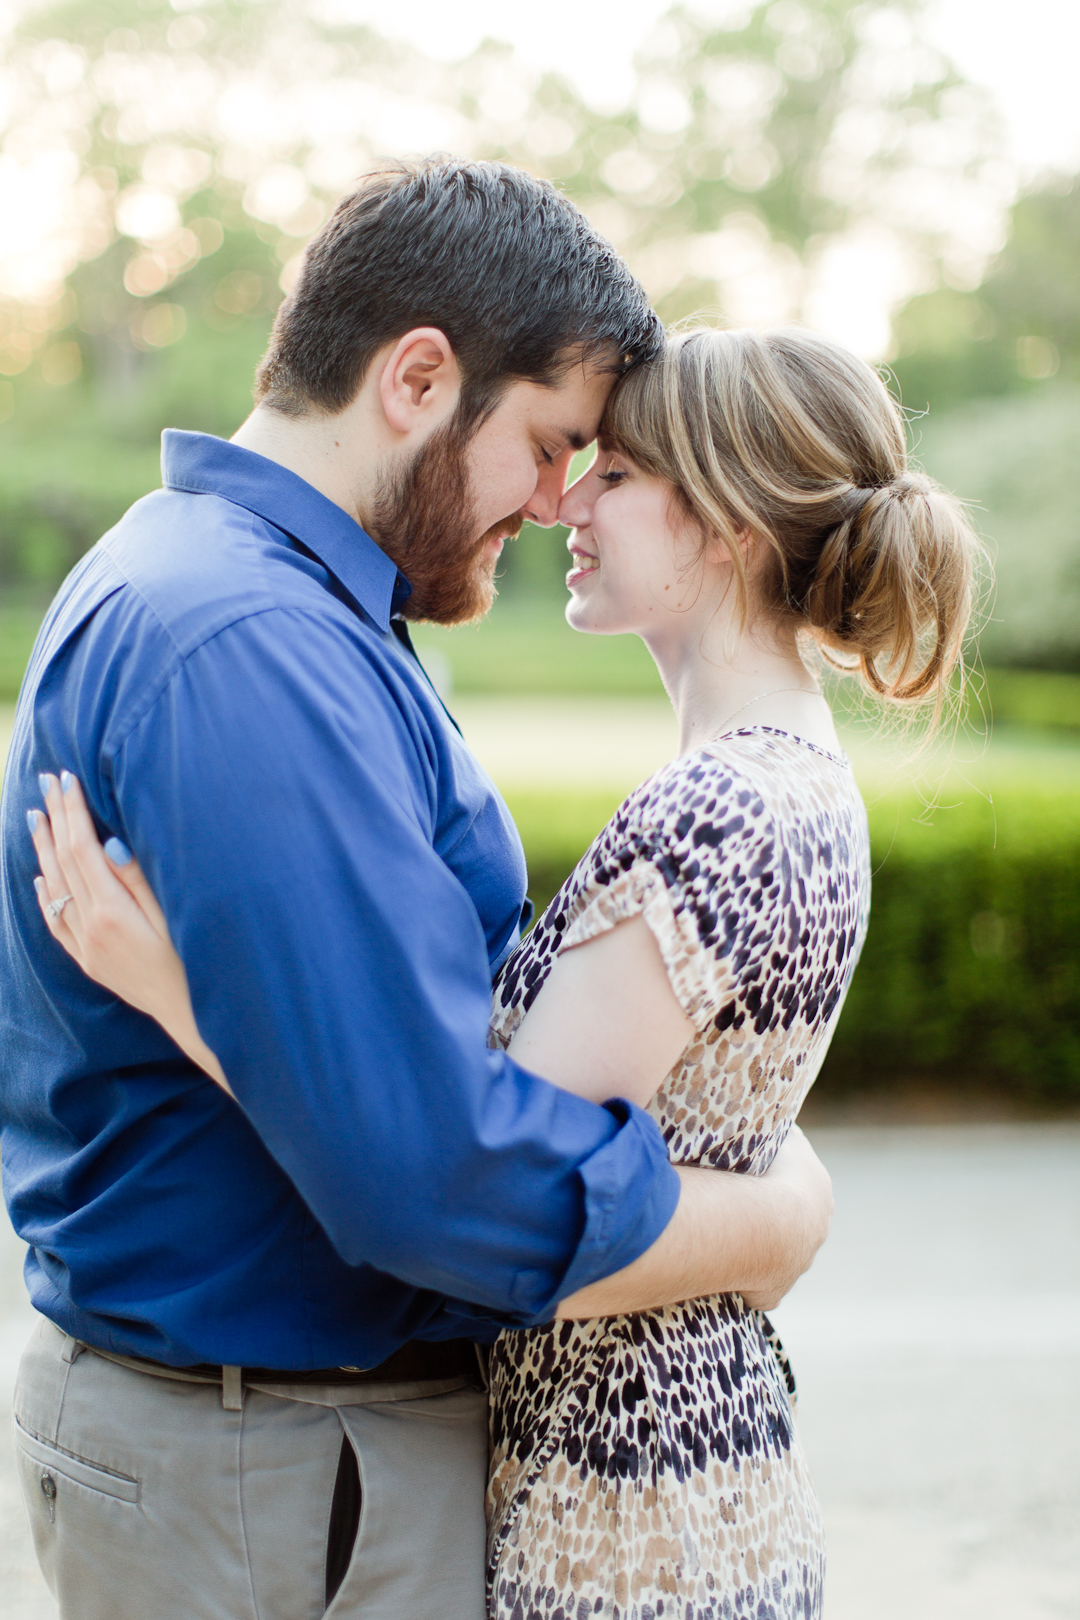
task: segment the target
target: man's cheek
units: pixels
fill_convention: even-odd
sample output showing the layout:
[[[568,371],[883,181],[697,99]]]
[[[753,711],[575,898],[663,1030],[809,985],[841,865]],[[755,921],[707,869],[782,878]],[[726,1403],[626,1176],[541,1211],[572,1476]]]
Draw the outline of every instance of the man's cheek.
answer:
[[[478,497],[478,515],[484,532],[521,511],[529,504],[537,488],[538,476],[535,464],[530,460],[524,465],[514,465],[509,462],[491,471],[488,477],[473,487]]]

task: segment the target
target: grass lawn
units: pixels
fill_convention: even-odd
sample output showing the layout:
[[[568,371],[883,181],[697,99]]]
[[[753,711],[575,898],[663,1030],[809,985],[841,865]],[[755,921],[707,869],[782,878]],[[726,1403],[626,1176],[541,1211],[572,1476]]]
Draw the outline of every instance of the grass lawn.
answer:
[[[416,645],[438,685],[448,680],[452,693],[464,695],[525,694],[566,695],[589,693],[631,696],[663,695],[657,670],[642,642],[633,636],[602,637],[583,635],[571,630],[564,620],[561,600],[544,596],[533,602],[500,598],[488,619],[479,625],[444,629],[423,624],[413,633]]]

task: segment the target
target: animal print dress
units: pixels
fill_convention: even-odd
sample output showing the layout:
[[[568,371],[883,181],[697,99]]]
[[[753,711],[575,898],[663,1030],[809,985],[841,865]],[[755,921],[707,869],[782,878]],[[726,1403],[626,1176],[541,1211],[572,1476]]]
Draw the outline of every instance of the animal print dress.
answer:
[[[501,1335],[492,1354],[492,1451],[489,1492],[489,1620],[796,1620],[810,1620],[822,1611],[823,1537],[816,1501],[793,1428],[789,1373],[766,1319],[729,1294],[630,1316],[554,1324]],[[846,760],[776,729],[750,726],[670,763],[627,798],[504,968],[496,985],[492,1041],[506,1047],[558,953],[640,913],[653,933],[695,1036],[648,1106],[666,1136],[672,1161],[758,1174],[768,1168],[821,1064],[864,938],[869,902],[869,846],[865,812]]]

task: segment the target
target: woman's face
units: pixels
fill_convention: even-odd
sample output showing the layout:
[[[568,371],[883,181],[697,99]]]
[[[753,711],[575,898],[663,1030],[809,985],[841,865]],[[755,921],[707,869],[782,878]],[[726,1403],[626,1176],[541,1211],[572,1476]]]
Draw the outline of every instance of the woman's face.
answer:
[[[566,611],[567,622],[578,631],[601,634],[636,633],[648,639],[697,632],[698,619],[713,614],[717,606],[715,547],[703,551],[700,536],[680,511],[669,484],[645,473],[621,453],[600,449],[591,468],[564,494],[558,520],[573,530],[567,541],[573,564],[566,579],[571,598]]]

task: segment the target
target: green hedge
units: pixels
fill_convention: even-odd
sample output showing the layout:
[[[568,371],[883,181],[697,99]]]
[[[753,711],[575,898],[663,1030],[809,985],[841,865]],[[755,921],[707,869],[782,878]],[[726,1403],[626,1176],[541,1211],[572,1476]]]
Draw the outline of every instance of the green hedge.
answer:
[[[953,808],[943,808],[926,817],[915,797],[893,796],[874,805],[870,812],[874,867],[872,919],[866,944],[820,1083],[832,1091],[863,1089],[915,1078],[1003,1083],[1030,1098],[1080,1098],[1080,794],[1015,790]],[[568,796],[536,793],[513,796],[511,804],[526,843],[533,899],[542,907],[614,807],[611,795]]]
[[[15,701],[44,610],[44,604],[6,606],[0,594],[0,703]]]
[[[986,672],[985,709],[993,722],[1040,729],[1070,732],[1080,731],[1080,677],[1075,674],[992,668]],[[974,718],[981,701],[974,693],[968,705],[968,712]]]

